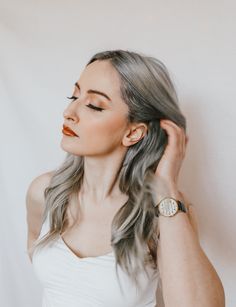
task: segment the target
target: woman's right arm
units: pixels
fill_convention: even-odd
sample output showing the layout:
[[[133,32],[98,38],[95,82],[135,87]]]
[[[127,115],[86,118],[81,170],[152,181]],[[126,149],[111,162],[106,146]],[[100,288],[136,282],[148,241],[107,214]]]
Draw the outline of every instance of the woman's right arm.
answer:
[[[27,249],[30,260],[32,263],[32,255],[29,250],[34,242],[38,237],[40,233],[42,221],[43,214],[45,206],[44,191],[49,184],[52,176],[54,172],[47,172],[35,178],[30,184],[27,191],[26,196],[27,221],[28,228],[27,245]]]

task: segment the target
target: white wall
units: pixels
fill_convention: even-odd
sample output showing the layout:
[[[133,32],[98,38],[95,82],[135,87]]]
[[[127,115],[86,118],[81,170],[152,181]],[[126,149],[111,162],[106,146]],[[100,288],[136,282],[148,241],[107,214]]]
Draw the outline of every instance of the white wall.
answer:
[[[152,0],[142,1],[58,1],[0,0],[0,29],[1,45],[0,52],[1,126],[1,159],[0,164],[1,194],[2,198],[0,220],[1,246],[0,281],[1,305],[9,307],[39,307],[42,289],[34,273],[26,252],[27,227],[26,222],[25,193],[31,180],[39,174],[57,167],[65,156],[59,145],[61,138],[62,113],[67,103],[66,96],[71,94],[73,84],[78,78],[85,64],[94,53],[99,51],[119,48],[142,52],[157,57],[167,65],[177,88],[182,109],[187,118],[189,139],[187,154],[182,170],[180,181],[180,187],[194,203],[198,215],[202,246],[216,269],[224,285],[228,307],[236,306],[236,291],[235,286],[236,266],[235,223],[236,209],[235,177],[236,155],[235,103],[236,35],[235,1],[200,0],[196,1],[156,1]]]

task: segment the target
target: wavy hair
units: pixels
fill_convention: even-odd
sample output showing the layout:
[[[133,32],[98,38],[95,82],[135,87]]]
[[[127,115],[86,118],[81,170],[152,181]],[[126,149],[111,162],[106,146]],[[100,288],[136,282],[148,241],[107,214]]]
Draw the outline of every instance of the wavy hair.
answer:
[[[167,145],[167,134],[160,126],[160,119],[169,119],[186,131],[186,120],[180,110],[177,95],[166,66],[159,60],[153,57],[130,51],[122,50],[112,50],[97,53],[90,59],[87,65],[97,60],[108,60],[119,74],[121,97],[128,107],[128,122],[147,123],[148,131],[140,141],[129,147],[119,170],[118,178],[120,191],[128,196],[127,202],[121,207],[113,218],[111,230],[111,242],[116,260],[116,273],[118,264],[129,275],[136,285],[139,285],[137,273],[144,270],[147,275],[146,265],[151,264],[153,268],[157,269],[158,227],[158,219],[155,215],[155,200],[153,189],[155,183],[154,173]],[[66,210],[69,202],[77,196],[83,181],[84,169],[84,156],[78,156],[68,153],[61,166],[55,170],[49,185],[44,191],[45,201],[45,208],[43,216],[43,224],[49,214],[50,230],[46,235],[34,244],[33,249],[42,247],[57,239],[64,226],[67,226]]]

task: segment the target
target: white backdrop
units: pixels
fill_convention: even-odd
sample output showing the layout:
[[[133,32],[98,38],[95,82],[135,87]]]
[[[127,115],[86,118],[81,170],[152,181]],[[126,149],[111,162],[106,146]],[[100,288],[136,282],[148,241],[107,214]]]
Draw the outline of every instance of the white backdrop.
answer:
[[[25,193],[33,178],[58,166],[67,154],[60,148],[61,130],[63,120],[62,113],[68,101],[65,97],[71,95],[74,82],[78,79],[86,63],[94,53],[105,50],[116,49],[126,49],[141,52],[157,57],[167,65],[177,89],[182,109],[187,118],[189,141],[187,153],[180,177],[180,188],[195,204],[199,222],[200,236],[203,248],[216,269],[224,285],[228,307],[236,306],[235,282],[236,270],[235,220],[236,212],[235,173],[236,159],[235,94],[236,46],[236,8],[235,1],[199,0],[160,1],[148,0],[97,1],[25,0],[0,0],[0,37],[1,149],[0,153],[1,205],[0,223],[1,243],[0,284],[1,298],[0,305],[6,307],[40,307],[42,289],[34,274],[33,269],[26,252],[27,229],[26,220]]]

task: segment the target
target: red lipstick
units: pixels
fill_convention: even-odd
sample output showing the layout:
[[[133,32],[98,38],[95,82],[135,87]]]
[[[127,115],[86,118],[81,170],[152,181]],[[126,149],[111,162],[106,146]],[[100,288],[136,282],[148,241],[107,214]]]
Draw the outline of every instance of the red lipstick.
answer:
[[[63,126],[62,133],[68,136],[77,136],[78,138],[78,135],[72,130],[68,127],[64,125]]]

